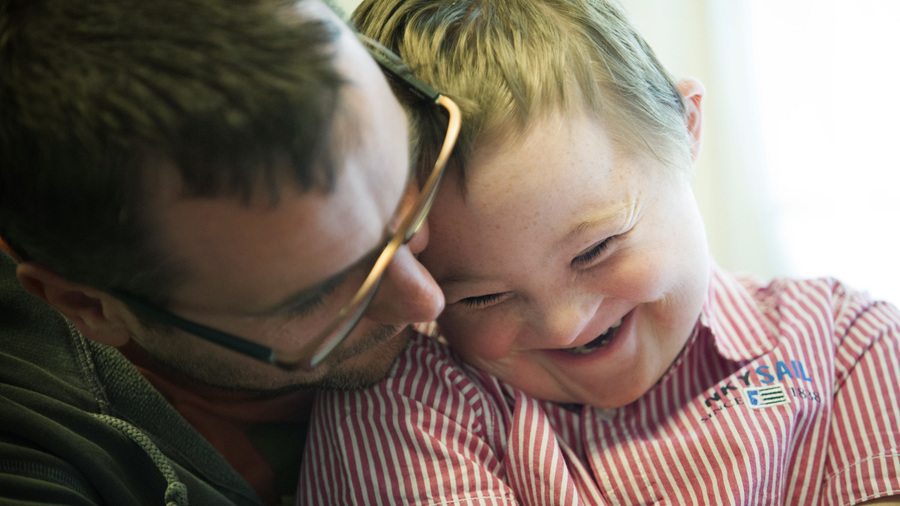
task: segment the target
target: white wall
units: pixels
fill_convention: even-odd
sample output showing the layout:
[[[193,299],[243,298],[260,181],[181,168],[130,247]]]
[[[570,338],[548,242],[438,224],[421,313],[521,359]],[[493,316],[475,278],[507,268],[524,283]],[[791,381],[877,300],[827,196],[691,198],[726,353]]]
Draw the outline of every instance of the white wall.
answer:
[[[900,77],[897,54],[900,44],[900,2],[885,0],[621,0],[663,61],[677,74],[699,76],[707,85],[705,147],[700,161],[695,188],[706,219],[712,250],[722,265],[767,276],[778,274],[804,277],[830,275],[900,304],[900,161],[895,147],[900,141],[900,104],[896,90]]]
[[[758,106],[752,79],[752,69],[745,64],[750,61],[749,25],[741,22],[749,17],[742,1],[670,0],[622,0],[621,4],[667,68],[678,77],[696,77],[706,85],[707,93],[703,105],[703,146],[696,167],[694,188],[706,225],[711,250],[718,263],[727,269],[751,272],[767,278],[787,271],[785,256],[770,225],[776,221],[772,204],[766,189],[768,185],[761,145],[761,127],[757,114]]]
[[[360,0],[332,0],[333,3],[338,7],[343,10],[348,19],[353,10],[360,2]]]

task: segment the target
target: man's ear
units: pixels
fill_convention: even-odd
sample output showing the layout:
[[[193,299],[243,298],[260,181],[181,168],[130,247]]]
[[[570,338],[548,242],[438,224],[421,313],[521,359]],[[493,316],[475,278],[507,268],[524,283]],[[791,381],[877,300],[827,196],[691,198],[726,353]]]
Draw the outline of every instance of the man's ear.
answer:
[[[24,289],[47,302],[66,317],[86,337],[100,343],[118,347],[128,343],[131,334],[121,311],[127,311],[122,303],[105,293],[91,287],[70,282],[41,265],[33,262],[24,262],[17,265],[17,276]]]
[[[691,148],[691,153],[692,161],[696,161],[699,154],[701,143],[702,111],[701,104],[706,91],[702,83],[694,78],[681,79],[678,83],[678,87],[684,99],[685,111],[685,122],[689,133],[693,141]]]

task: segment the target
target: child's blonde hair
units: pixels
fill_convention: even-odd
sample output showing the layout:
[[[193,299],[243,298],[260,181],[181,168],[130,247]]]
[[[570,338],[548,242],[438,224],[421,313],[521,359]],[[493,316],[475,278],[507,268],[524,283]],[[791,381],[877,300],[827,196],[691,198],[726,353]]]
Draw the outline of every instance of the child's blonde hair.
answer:
[[[688,172],[690,143],[684,119],[684,105],[679,90],[648,45],[613,4],[604,0],[364,0],[353,15],[358,30],[398,53],[418,77],[458,101],[463,112],[463,124],[453,161],[463,175],[475,142],[523,134],[532,119],[556,110],[571,111],[581,107],[592,111],[604,120],[612,137],[621,146],[635,152],[650,153],[667,166]],[[421,166],[430,168],[443,136],[445,120],[417,113],[411,114],[411,138]]]

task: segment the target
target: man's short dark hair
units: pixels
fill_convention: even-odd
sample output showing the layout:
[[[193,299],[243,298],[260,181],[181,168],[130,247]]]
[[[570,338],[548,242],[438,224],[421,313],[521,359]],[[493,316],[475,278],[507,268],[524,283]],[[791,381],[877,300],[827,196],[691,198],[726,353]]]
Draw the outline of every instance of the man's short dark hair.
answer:
[[[165,164],[176,168],[188,197],[247,197],[257,189],[269,189],[277,199],[277,187],[288,182],[307,190],[329,191],[333,184],[334,157],[339,156],[330,139],[339,104],[341,81],[332,65],[332,46],[338,29],[324,21],[305,19],[286,1],[251,0],[4,0],[0,5],[0,236],[23,258],[43,264],[69,280],[103,289],[118,288],[162,304],[179,275],[177,265],[169,261],[152,225],[151,198],[145,186]],[[288,174],[277,160],[292,162]]]

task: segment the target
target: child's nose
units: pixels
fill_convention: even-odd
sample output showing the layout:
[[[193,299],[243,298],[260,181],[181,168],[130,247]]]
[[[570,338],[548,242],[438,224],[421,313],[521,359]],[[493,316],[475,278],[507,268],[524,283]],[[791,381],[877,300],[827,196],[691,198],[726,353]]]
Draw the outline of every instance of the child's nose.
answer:
[[[597,337],[604,329],[596,329],[597,311],[601,301],[600,297],[594,297],[590,299],[574,297],[556,301],[547,311],[543,312],[541,330],[535,333],[533,346],[543,348],[553,348],[557,349],[568,348],[585,343]]]

